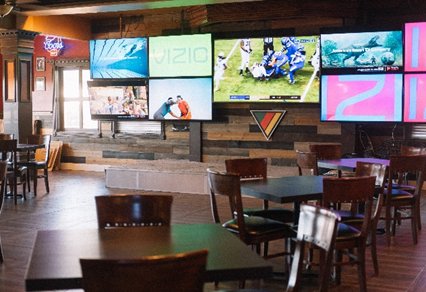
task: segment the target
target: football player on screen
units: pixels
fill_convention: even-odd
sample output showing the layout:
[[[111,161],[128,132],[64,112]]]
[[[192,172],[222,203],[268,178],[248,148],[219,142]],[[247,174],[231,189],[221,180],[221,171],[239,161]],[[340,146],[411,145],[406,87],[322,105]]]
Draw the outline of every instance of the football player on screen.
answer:
[[[244,39],[241,39],[240,42],[240,46],[241,62],[239,74],[242,75],[244,70],[246,73],[250,73],[249,66],[250,59],[250,55],[252,51],[251,46],[251,40],[248,38]]]
[[[218,55],[216,63],[214,69],[214,78],[215,86],[214,91],[218,91],[219,89],[220,80],[223,80],[224,78],[224,73],[227,68],[227,59],[225,58],[225,54],[222,52],[221,51]]]

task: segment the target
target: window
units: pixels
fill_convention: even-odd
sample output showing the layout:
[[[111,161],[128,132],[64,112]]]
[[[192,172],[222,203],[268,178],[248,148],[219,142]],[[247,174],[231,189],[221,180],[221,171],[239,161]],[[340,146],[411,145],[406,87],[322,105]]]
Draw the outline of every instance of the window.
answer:
[[[87,82],[90,78],[90,70],[80,67],[73,67],[71,68],[63,67],[58,69],[59,77],[59,94],[61,119],[61,130],[70,130],[97,129],[98,124],[97,121],[91,119],[89,104],[89,98],[87,86]]]

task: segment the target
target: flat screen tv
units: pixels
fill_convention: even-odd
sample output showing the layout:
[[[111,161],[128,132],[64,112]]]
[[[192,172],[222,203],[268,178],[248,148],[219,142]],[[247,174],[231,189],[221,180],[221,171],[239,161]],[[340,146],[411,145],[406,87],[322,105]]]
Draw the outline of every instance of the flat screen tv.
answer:
[[[149,79],[149,118],[153,120],[212,120],[212,80],[210,76],[203,78],[175,78],[153,79]]]
[[[89,45],[91,79],[112,79],[135,78],[148,78],[148,60],[147,56],[148,50],[148,43],[147,38],[139,38],[102,39],[90,40]]]
[[[404,122],[418,123],[422,123],[426,122],[426,74],[416,73],[418,74],[404,74]]]
[[[369,73],[376,74],[388,72],[398,73],[403,71],[403,46],[402,31],[381,31],[359,32],[321,34],[320,38],[321,40],[321,74],[327,75],[334,74],[355,74],[359,73],[364,74]]]
[[[406,23],[404,32],[405,46],[405,72],[426,72],[426,22],[420,22],[418,23]]]
[[[214,102],[300,102],[319,103],[319,36],[301,36],[291,37],[281,36],[266,36],[221,38],[217,37],[214,41],[214,56],[215,60],[214,73]]]
[[[193,35],[178,35],[166,36],[150,37],[149,42],[149,67],[150,77],[172,77],[203,76],[211,76],[212,72],[212,43],[211,34],[195,34]]]
[[[321,75],[321,121],[350,122],[402,122],[402,74],[372,74],[364,75],[357,74],[353,75]]]
[[[97,81],[88,81],[89,101],[92,119],[111,120],[121,119],[124,120],[139,120],[148,119],[147,85],[147,80],[129,81],[130,80],[114,81],[99,80]]]

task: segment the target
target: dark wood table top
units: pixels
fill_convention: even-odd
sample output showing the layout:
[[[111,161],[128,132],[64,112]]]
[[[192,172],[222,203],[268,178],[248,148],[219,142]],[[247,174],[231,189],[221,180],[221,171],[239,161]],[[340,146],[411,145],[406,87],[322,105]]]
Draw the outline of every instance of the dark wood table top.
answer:
[[[371,158],[343,158],[345,159],[327,160],[319,160],[318,163],[318,167],[322,168],[333,169],[341,170],[346,171],[353,171],[356,169],[356,165],[357,161],[367,162],[372,163],[376,163],[383,164],[387,166],[389,166],[389,160],[387,159]]]
[[[272,178],[268,178],[264,180],[254,180],[241,182],[241,193],[258,198],[278,203],[299,203],[308,200],[316,200],[321,199],[323,190],[323,176],[287,176],[289,177]]]
[[[209,253],[205,279],[206,282],[264,278],[272,276],[272,265],[259,256],[235,236],[218,224],[181,224],[168,227],[155,227],[121,228],[105,230],[94,229],[82,230],[46,230],[38,231],[33,252],[25,278],[27,291],[42,290],[73,289],[80,289],[82,277],[79,258],[133,258],[149,255],[177,253],[200,249],[208,249]]]

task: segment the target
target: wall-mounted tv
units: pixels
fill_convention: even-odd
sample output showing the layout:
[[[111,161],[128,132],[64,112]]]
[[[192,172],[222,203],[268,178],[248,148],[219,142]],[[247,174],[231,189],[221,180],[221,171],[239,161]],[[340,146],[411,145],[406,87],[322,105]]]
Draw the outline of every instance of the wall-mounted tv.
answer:
[[[321,74],[327,75],[334,74],[353,74],[362,73],[360,74],[371,73],[376,74],[390,72],[400,73],[403,69],[403,46],[402,31],[396,30],[394,31],[382,31],[356,32],[321,34]]]
[[[133,119],[137,120],[148,119],[147,84],[146,80],[131,81],[127,80],[117,81],[98,80],[96,81],[88,81],[89,101],[92,119],[111,120],[121,119],[126,120]]]
[[[421,71],[426,72],[426,22],[419,23],[406,23],[404,32],[405,46],[405,72],[419,72]]]
[[[352,75],[321,75],[321,121],[356,122],[402,122],[402,85],[403,81],[402,74],[369,74],[367,75],[356,74]]]
[[[426,122],[426,74],[405,74],[404,77],[404,122],[421,123]]]
[[[205,78],[177,78],[149,79],[149,118],[155,120],[212,120],[212,80],[210,76]]]
[[[149,67],[150,77],[175,77],[198,76],[211,76],[212,72],[212,43],[211,34],[195,34],[193,35],[178,35],[166,36],[150,37],[149,42]]]
[[[214,74],[214,102],[305,102],[318,103],[319,97],[319,36],[270,36],[266,35],[260,37],[256,35],[251,37],[239,37],[225,38],[217,37],[214,41],[214,55],[215,59]]]
[[[135,78],[144,78],[148,77],[148,60],[147,56],[148,50],[148,42],[147,38],[139,38],[102,39],[90,40],[89,45],[91,79],[112,79]]]

